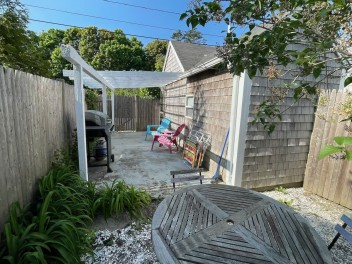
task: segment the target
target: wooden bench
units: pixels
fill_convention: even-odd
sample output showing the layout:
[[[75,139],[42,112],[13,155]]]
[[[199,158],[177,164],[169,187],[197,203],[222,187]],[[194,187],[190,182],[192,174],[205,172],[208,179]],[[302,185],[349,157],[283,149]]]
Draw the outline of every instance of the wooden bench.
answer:
[[[344,222],[342,226],[338,224],[335,227],[335,229],[338,233],[334,238],[330,245],[328,247],[329,250],[333,247],[336,242],[341,235],[351,244],[352,244],[352,234],[348,232],[345,228],[348,226],[352,228],[352,219],[345,215],[342,215],[341,220]]]
[[[175,183],[178,182],[189,181],[196,180],[200,180],[200,184],[202,184],[202,180],[205,178],[201,174],[203,170],[202,168],[195,168],[197,169],[182,170],[174,171],[170,171],[171,176],[172,174],[171,183],[172,181],[174,192],[175,190]],[[190,174],[192,173],[199,173],[199,175],[184,176],[180,176],[186,174]]]

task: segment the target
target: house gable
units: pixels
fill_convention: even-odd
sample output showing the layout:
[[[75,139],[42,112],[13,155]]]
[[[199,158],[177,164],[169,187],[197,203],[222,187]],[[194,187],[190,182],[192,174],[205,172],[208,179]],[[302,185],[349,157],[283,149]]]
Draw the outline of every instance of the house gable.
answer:
[[[165,60],[163,71],[168,72],[172,71],[173,72],[177,71],[178,72],[186,72],[206,63],[206,62],[211,61],[217,58],[217,54],[216,47],[196,44],[180,42],[178,41],[170,41],[169,44],[168,49]]]
[[[165,57],[165,59],[163,68],[163,72],[183,72],[185,71],[183,67],[171,42],[169,42],[167,53]]]

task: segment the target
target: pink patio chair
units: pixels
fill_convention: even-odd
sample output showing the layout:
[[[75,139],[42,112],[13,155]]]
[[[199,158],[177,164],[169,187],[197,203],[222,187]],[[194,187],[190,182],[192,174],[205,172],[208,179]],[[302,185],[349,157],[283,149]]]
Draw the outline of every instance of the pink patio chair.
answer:
[[[185,129],[185,137],[186,137],[188,133],[188,129],[186,125],[185,124],[181,124],[174,132],[172,131],[167,130],[162,134],[156,134],[154,135],[152,144],[151,151],[153,150],[154,142],[158,141],[161,148],[161,146],[165,146],[170,149],[170,153],[172,153],[172,148],[174,144],[178,150],[177,138],[183,129]]]

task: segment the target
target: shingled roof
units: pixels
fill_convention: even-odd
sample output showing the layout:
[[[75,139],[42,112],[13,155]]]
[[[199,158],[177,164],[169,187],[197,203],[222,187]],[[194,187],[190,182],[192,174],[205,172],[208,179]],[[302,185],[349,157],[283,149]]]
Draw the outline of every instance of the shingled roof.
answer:
[[[212,59],[217,57],[217,54],[216,47],[187,43],[176,41],[171,41],[173,47],[184,69],[184,71],[187,71],[199,65]]]

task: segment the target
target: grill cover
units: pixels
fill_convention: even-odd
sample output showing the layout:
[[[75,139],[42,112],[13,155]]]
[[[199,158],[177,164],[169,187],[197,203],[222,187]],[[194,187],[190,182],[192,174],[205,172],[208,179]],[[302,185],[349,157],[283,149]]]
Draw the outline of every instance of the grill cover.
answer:
[[[86,125],[91,126],[100,126],[104,127],[112,123],[110,117],[106,114],[102,112],[94,110],[89,110],[85,112],[85,119]]]

